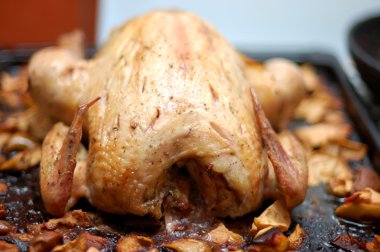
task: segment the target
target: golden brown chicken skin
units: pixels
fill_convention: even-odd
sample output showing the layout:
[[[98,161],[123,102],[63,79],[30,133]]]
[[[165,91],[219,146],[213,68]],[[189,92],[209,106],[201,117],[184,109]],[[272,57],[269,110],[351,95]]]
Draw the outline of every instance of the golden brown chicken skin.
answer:
[[[52,214],[61,215],[81,197],[85,197],[97,208],[110,213],[161,216],[163,200],[167,194],[168,174],[174,164],[179,163],[195,181],[206,204],[216,216],[241,216],[260,207],[264,196],[264,185],[269,184],[276,188],[265,188],[266,191],[279,191],[276,197],[282,197],[290,208],[300,203],[305,196],[307,172],[301,147],[294,138],[292,148],[283,149],[266,119],[258,100],[251,97],[251,84],[245,62],[226,40],[211,26],[192,14],[178,11],[154,11],[130,21],[113,32],[109,40],[93,59],[87,60],[81,58],[71,50],[61,47],[47,48],[35,54],[30,63],[29,72],[33,97],[41,108],[72,127],[59,123],[50,132],[44,141],[41,169],[41,192],[47,210]],[[81,129],[82,123],[89,140],[88,153],[80,147]],[[267,183],[269,167],[273,167],[276,181]],[[299,162],[293,162],[286,153],[293,153],[295,148]],[[263,142],[268,151],[263,151]]]

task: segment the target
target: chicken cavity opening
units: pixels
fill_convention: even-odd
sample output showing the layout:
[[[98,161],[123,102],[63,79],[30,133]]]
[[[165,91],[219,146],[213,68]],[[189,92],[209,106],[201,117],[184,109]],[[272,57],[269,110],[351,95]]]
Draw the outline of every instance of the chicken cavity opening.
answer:
[[[204,226],[206,222],[210,224],[217,220],[213,211],[213,206],[215,206],[219,194],[223,194],[222,190],[225,190],[227,183],[222,175],[212,171],[212,167],[204,167],[193,159],[175,163],[167,172],[164,188],[165,195],[163,200],[162,209],[164,216],[165,225],[167,232],[172,233],[178,231],[184,232],[187,230],[195,230]]]

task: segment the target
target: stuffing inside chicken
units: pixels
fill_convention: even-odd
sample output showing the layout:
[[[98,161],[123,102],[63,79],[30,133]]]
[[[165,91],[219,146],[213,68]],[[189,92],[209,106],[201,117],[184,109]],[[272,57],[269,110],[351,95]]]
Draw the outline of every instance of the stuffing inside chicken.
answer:
[[[37,104],[49,114],[63,122],[55,125],[44,140],[40,176],[41,192],[47,211],[54,215],[62,215],[82,197],[86,197],[92,205],[103,211],[119,214],[151,215],[157,218],[161,217],[164,199],[170,192],[171,169],[185,169],[195,182],[205,203],[215,216],[241,216],[258,208],[266,197],[282,200],[290,210],[304,200],[307,188],[307,173],[305,155],[299,142],[290,134],[285,134],[280,142],[261,108],[259,98],[265,100],[265,92],[275,94],[265,101],[264,108],[279,127],[288,120],[288,113],[272,112],[267,110],[287,109],[284,102],[294,96],[271,91],[272,88],[291,83],[300,88],[290,88],[297,92],[296,101],[303,93],[302,80],[295,65],[287,61],[271,62],[265,66],[269,69],[252,73],[250,64],[211,26],[192,14],[178,11],[155,11],[134,19],[114,31],[108,41],[93,59],[85,60],[75,46],[45,48],[32,57],[29,68],[29,75],[32,95]],[[252,87],[257,87],[256,79],[261,79],[260,74],[271,80],[266,87],[257,88],[257,95]],[[89,143],[87,152],[81,144],[82,126]],[[275,113],[286,118],[273,119]]]

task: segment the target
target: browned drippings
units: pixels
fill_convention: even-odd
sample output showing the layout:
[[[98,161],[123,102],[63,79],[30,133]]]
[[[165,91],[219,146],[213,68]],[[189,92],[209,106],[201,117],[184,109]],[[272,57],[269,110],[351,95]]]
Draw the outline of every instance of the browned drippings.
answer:
[[[169,234],[165,227],[164,218],[158,221],[148,217],[128,216],[119,216],[102,213],[97,211],[83,200],[76,208],[81,208],[88,213],[93,224],[79,224],[66,227],[62,226],[55,229],[65,233],[62,239],[66,242],[74,238],[83,231],[106,238],[108,249],[114,249],[119,238],[130,235],[140,235],[153,238],[155,246],[159,247],[163,244],[179,238],[191,238],[203,240],[205,235],[221,221],[225,223],[226,227],[232,231],[242,234],[245,239],[245,248],[264,243],[264,238],[253,240],[248,233],[255,214],[236,219],[213,219],[208,215],[203,217],[199,211],[197,216],[190,214],[176,221],[176,225],[182,225],[183,229],[176,229]],[[335,217],[334,210],[339,204],[339,200],[335,197],[327,194],[323,185],[318,187],[310,188],[306,200],[292,212],[293,225],[298,223],[305,229],[308,234],[299,250],[308,251],[318,249],[339,250],[339,240],[341,235],[352,237],[361,242],[371,241],[375,233],[379,233],[379,228],[374,225],[366,225],[346,222]],[[9,189],[8,194],[3,199],[7,213],[5,220],[16,227],[18,233],[32,233],[31,225],[47,222],[51,217],[45,212],[39,191],[38,178],[38,167],[27,172],[17,173],[0,173],[0,182],[5,182]],[[17,237],[12,237],[4,234],[0,239],[9,242],[17,244],[21,251],[27,251],[29,241],[23,241]],[[286,234],[291,233],[289,230]]]

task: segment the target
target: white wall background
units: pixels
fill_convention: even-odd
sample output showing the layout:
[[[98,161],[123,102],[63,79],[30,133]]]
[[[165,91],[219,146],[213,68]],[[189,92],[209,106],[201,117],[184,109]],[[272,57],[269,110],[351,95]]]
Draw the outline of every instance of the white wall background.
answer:
[[[190,0],[186,1],[172,0],[100,0],[97,40],[99,45],[104,42],[112,28],[121,24],[130,18],[156,8],[172,8],[181,9],[193,12],[210,22],[237,47],[259,51],[266,50],[281,51],[285,50],[289,51],[300,50],[306,51],[314,49],[325,50],[333,53],[343,61],[347,61],[346,44],[347,31],[352,23],[366,14],[380,13],[380,0],[289,0],[285,1],[277,0],[235,0],[231,1],[225,0]]]

